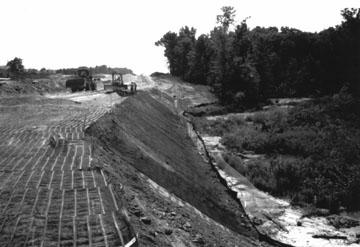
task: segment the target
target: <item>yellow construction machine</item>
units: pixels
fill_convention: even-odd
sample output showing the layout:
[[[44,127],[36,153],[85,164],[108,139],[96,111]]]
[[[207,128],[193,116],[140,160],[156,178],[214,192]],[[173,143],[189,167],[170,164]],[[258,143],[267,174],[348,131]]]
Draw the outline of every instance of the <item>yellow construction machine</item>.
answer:
[[[123,78],[123,74],[117,72],[113,72],[112,74],[112,78],[111,82],[104,83],[104,89],[105,93],[110,93],[115,92],[121,96],[131,95],[136,93],[137,91],[137,84],[134,82],[129,83],[131,84],[125,84]]]

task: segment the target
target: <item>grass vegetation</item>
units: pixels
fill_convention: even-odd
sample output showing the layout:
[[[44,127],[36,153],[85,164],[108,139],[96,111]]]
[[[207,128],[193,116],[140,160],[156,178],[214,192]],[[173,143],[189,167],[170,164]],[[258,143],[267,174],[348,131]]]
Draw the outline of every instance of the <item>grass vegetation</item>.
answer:
[[[344,207],[348,210],[360,210],[360,102],[349,94],[344,89],[340,93],[301,104],[288,111],[283,109],[256,113],[245,120],[235,117],[224,120],[205,121],[204,119],[196,121],[198,129],[212,135],[222,136],[222,142],[232,153],[225,155],[225,160],[236,169],[250,179],[255,186],[276,195],[290,198],[293,203],[304,204],[311,204],[317,207],[330,209],[333,213],[338,211],[340,207]],[[266,159],[256,159],[245,162],[240,159],[234,154],[246,151],[252,151],[256,153],[266,154]]]

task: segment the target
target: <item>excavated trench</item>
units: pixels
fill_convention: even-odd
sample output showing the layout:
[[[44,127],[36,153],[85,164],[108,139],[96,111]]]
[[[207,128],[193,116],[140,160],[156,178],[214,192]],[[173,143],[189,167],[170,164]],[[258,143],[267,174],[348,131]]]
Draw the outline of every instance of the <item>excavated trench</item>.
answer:
[[[96,138],[98,143],[109,153],[116,153],[122,160],[115,165],[121,166],[125,163],[130,165],[143,174],[178,197],[192,205],[211,218],[229,229],[242,235],[257,239],[260,236],[247,217],[240,203],[232,196],[228,192],[227,188],[221,183],[215,170],[199,154],[194,143],[188,134],[187,120],[169,107],[170,104],[164,104],[146,92],[141,92],[129,98],[88,128],[86,133]],[[167,101],[171,104],[172,98],[168,97]]]

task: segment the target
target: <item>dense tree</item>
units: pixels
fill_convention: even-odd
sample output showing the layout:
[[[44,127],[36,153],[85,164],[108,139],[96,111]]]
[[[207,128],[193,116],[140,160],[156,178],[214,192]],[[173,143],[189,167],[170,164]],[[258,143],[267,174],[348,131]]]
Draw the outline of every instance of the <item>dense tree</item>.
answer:
[[[23,73],[24,73],[24,67],[22,63],[22,59],[17,57],[14,58],[14,59],[7,62],[8,70],[11,74],[17,76],[15,75],[19,75]]]
[[[165,55],[169,60],[169,66],[171,74],[176,75],[174,76],[179,76],[185,79],[189,79],[190,67],[190,59],[194,55],[190,52],[192,52],[194,48],[196,39],[195,37],[196,31],[194,28],[190,28],[186,26],[181,28],[178,34],[171,32],[169,32],[163,36],[164,37],[155,43],[158,46],[164,46],[168,48],[165,51]]]
[[[196,38],[194,28],[184,27],[178,33],[168,32],[155,45],[165,46],[165,56],[167,57],[171,74],[193,83],[210,84],[223,103],[236,106],[241,102],[254,103],[270,97],[291,97],[316,96],[337,93],[344,85],[348,85],[354,95],[360,96],[360,9],[344,9],[341,13],[344,20],[340,25],[326,29],[318,33],[310,33],[287,27],[283,27],[279,30],[275,27],[264,28],[258,27],[250,30],[246,23],[246,19],[231,32],[229,27],[234,24],[235,12],[234,7],[222,7],[221,14],[216,17],[218,25],[208,34],[203,34]]]
[[[176,59],[175,48],[177,44],[178,35],[176,33],[172,32],[168,32],[158,41],[154,44],[157,46],[162,46],[166,47],[164,55],[167,57],[169,66],[170,73],[174,75],[177,75],[177,66]]]
[[[200,35],[194,45],[193,49],[189,52],[188,56],[189,62],[188,67],[189,65],[189,72],[187,76],[189,80],[195,83],[202,84],[207,84],[210,70],[210,65],[211,59],[213,55],[213,51],[210,40],[208,36],[203,34],[204,35]]]
[[[225,6],[221,8],[221,9],[223,13],[221,15],[217,15],[217,23],[222,25],[222,27],[226,30],[228,29],[230,25],[234,23],[235,17],[235,9],[231,6]]]
[[[133,73],[131,69],[125,68],[116,68],[109,67],[105,65],[100,65],[102,66],[88,67],[78,67],[81,68],[85,68],[90,70],[91,74],[110,74],[114,71],[125,74],[127,73],[131,74]],[[55,71],[58,73],[68,74],[71,75],[76,74],[76,71],[79,69],[77,68],[68,68],[64,69],[59,69]]]

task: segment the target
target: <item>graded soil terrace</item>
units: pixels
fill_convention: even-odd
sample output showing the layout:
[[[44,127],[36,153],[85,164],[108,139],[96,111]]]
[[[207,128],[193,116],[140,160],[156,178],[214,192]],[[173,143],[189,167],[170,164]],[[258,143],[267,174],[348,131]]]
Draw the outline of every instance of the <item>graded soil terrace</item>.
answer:
[[[72,101],[56,98],[50,99],[39,96],[20,96],[15,98],[9,97],[0,99],[0,246],[119,246],[135,240],[133,231],[122,211],[124,210],[121,200],[121,193],[114,194],[114,188],[121,187],[119,183],[109,183],[108,178],[99,165],[93,161],[91,141],[84,136],[84,129],[105,114],[110,108],[111,103],[121,102],[120,96],[112,102],[101,96],[101,100],[80,104]],[[56,145],[50,145],[49,141],[51,136],[55,137]],[[98,93],[84,93],[84,95],[93,96]]]

